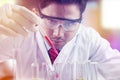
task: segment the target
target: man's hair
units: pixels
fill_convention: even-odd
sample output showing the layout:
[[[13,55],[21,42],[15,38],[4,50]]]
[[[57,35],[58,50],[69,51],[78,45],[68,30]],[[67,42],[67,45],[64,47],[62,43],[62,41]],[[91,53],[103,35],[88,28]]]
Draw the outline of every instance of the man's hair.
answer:
[[[80,11],[82,13],[83,13],[86,7],[87,0],[39,0],[39,8],[42,9],[46,7],[50,4],[52,3],[63,4],[75,4],[79,5]]]

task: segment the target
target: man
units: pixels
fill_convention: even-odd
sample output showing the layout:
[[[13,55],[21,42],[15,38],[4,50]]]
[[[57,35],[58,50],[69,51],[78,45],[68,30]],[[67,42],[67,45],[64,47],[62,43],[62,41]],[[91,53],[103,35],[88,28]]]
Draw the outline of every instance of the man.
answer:
[[[82,15],[85,9],[87,1],[85,0],[39,0],[39,4],[37,9],[37,13],[39,10],[39,16],[36,15],[27,9],[23,7],[16,5],[7,5],[0,8],[0,12],[2,12],[0,15],[0,33],[7,36],[6,38],[1,40],[0,47],[0,60],[3,61],[10,59],[15,59],[17,64],[16,65],[16,79],[19,80],[27,80],[36,78],[36,79],[40,78],[48,80],[75,80],[77,79],[82,80],[80,79],[87,80],[120,80],[120,72],[119,68],[120,54],[117,50],[113,50],[110,46],[108,42],[104,39],[95,31],[91,28],[90,27],[86,27],[81,23]],[[13,37],[8,37],[11,36]]]

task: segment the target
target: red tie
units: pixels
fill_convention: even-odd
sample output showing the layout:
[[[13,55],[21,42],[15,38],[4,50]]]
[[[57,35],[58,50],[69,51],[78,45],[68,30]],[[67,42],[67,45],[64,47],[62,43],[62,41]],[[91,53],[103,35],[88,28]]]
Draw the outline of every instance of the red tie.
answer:
[[[57,50],[57,52],[52,48],[51,47],[48,51],[52,64],[53,64],[54,61],[58,55],[58,54],[60,51],[61,50]]]

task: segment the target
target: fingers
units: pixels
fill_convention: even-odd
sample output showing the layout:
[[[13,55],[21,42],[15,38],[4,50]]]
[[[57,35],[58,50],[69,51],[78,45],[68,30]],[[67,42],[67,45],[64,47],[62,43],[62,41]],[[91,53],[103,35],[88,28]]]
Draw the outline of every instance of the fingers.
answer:
[[[2,21],[3,24],[4,22],[4,27],[10,29],[16,33],[19,34],[24,35],[22,36],[27,36],[28,32],[18,23],[10,19],[8,19],[4,18]]]
[[[2,13],[4,12],[4,14],[6,17],[11,16],[12,16],[13,12],[12,13],[12,8],[10,4],[7,4],[2,7],[2,8],[4,11]]]
[[[39,29],[39,27],[37,26],[36,28],[36,23],[37,25],[39,24],[40,20],[39,17],[34,13],[26,8],[21,6],[16,5],[12,6],[12,10],[13,14],[9,16],[8,14],[8,17],[14,20],[20,24],[22,24],[20,25],[26,27],[24,28],[30,30],[31,31],[35,31]],[[12,16],[12,17],[11,18],[11,16]]]
[[[30,31],[36,31],[35,26],[36,24],[30,21],[23,16],[19,14],[15,13],[11,14],[14,16],[11,17],[10,15],[9,18],[13,20],[23,28],[24,28]]]
[[[30,23],[27,24],[31,24],[27,26],[25,25],[24,24],[25,28],[26,28],[31,31],[35,31],[39,30],[39,26],[35,26],[40,24],[40,17],[39,17],[34,13],[26,8],[21,6],[15,5],[15,7],[13,7],[13,12],[15,13],[19,13],[19,16],[23,16],[20,18],[24,17],[24,19]],[[27,23],[26,21],[25,23]],[[17,16],[17,15],[16,14],[16,16]],[[14,19],[15,19],[15,18],[14,17]]]
[[[5,17],[6,18],[5,14],[5,10],[4,7],[0,7],[0,13],[1,11],[0,16],[0,34],[2,34],[6,36],[15,36],[16,33],[15,32],[10,30],[10,29],[5,28],[1,23],[2,23],[2,19]]]
[[[12,30],[3,26],[4,25],[0,25],[0,34],[2,34],[8,36],[12,36],[13,37],[18,36],[18,34]]]
[[[38,24],[39,22],[39,17],[34,13],[26,8],[21,6],[16,5],[12,7],[12,8],[14,12],[18,13],[26,18],[26,19],[35,24]]]
[[[11,15],[12,16],[12,12],[11,9],[9,5],[6,5],[5,7],[2,8],[2,9],[0,9],[1,10],[3,11],[2,16],[0,16],[1,17],[1,20],[0,23],[3,31],[0,31],[3,32],[4,34],[7,34],[12,32],[13,33],[14,32],[14,33],[18,33],[24,36],[27,35],[27,32],[23,29],[23,27],[19,24],[17,22],[16,23],[14,19],[9,19],[9,17],[7,17]],[[8,13],[11,13],[8,15]],[[8,30],[8,31],[5,31],[5,30]],[[3,32],[4,30],[5,32]],[[4,25],[2,26],[2,25]],[[14,36],[14,35],[13,36]]]
[[[25,36],[28,34],[28,31],[35,31],[39,29],[39,25],[38,27],[39,21],[39,17],[35,14],[24,7],[23,7],[16,5],[6,5],[0,8],[0,10],[1,14],[0,12],[0,33],[3,34],[10,36],[15,36],[19,34]]]

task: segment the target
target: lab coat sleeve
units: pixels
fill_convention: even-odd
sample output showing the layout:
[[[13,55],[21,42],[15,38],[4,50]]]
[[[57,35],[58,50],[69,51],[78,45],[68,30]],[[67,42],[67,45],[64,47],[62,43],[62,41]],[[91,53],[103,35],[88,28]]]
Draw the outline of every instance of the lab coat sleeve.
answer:
[[[14,54],[14,45],[13,47],[14,42],[13,38],[7,38],[5,39],[0,41],[0,62],[10,59],[13,59],[14,57],[13,58]]]
[[[89,36],[89,38],[91,42],[91,46],[90,50],[91,54],[90,59],[92,62],[98,62],[98,70],[100,73],[105,79],[106,80],[120,80],[120,52],[118,50],[114,49],[112,49],[108,41],[102,38],[96,31],[92,30],[91,32],[91,36]]]

